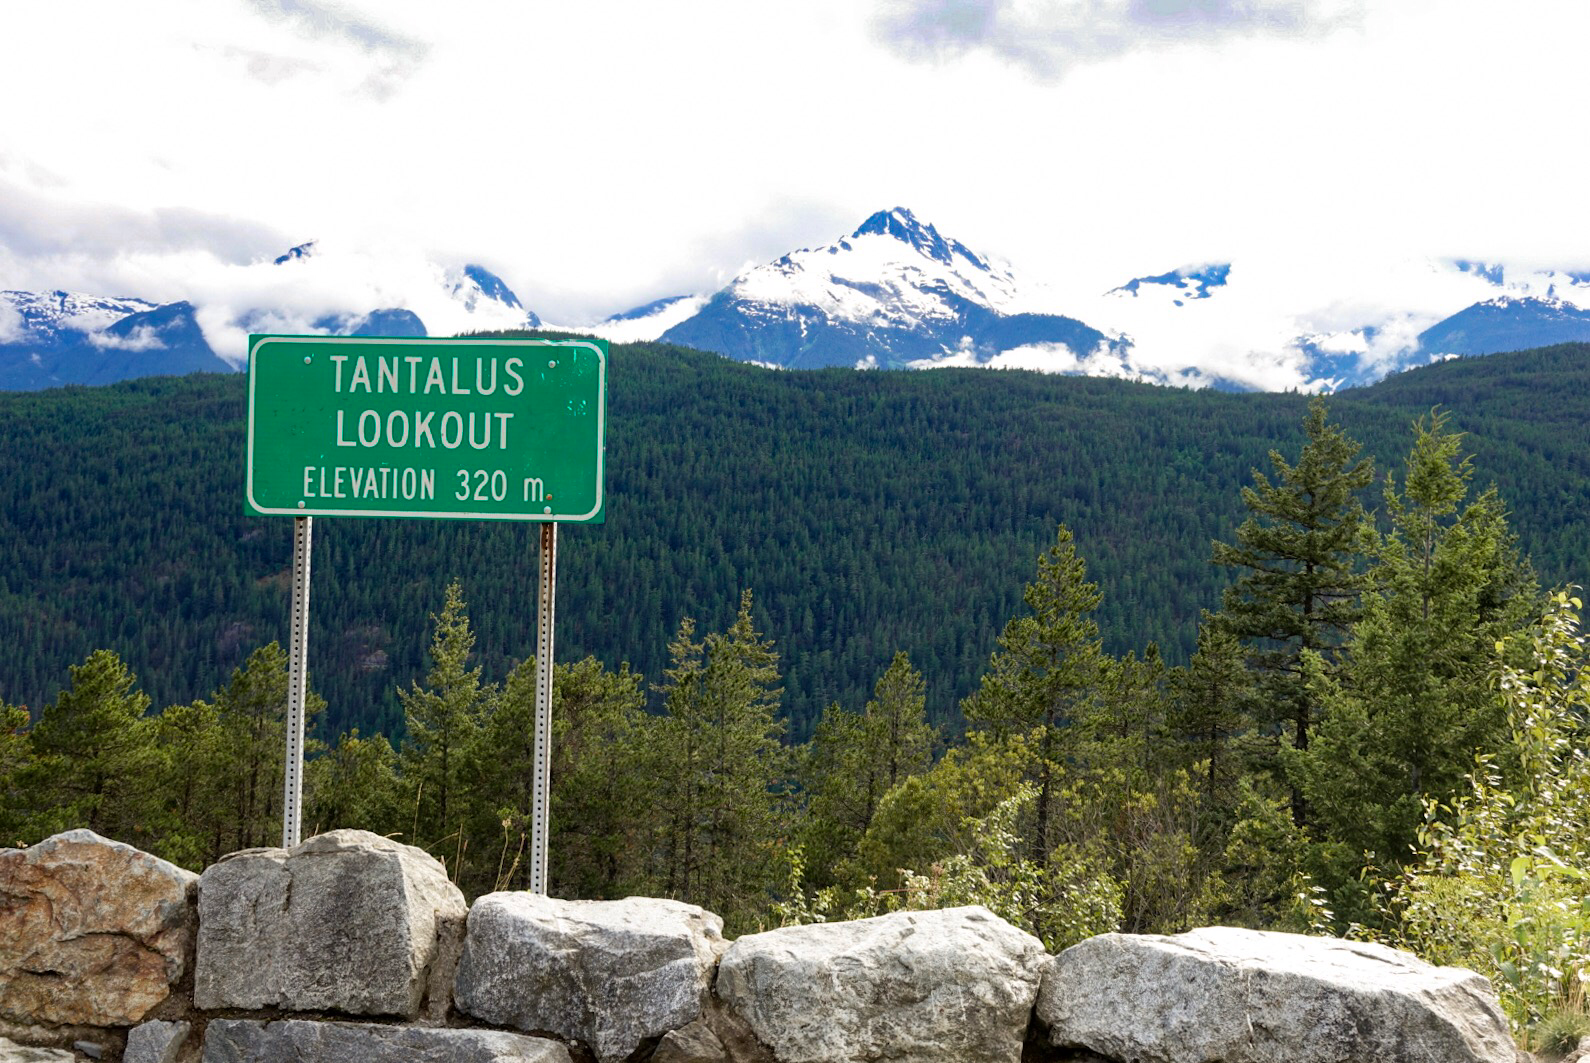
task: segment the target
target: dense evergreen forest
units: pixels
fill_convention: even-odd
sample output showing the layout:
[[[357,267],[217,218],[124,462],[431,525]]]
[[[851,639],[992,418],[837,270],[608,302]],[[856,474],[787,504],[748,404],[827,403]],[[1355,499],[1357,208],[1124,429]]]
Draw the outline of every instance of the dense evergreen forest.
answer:
[[[1442,364],[1334,399],[1193,394],[1112,382],[998,374],[770,373],[667,347],[614,352],[609,525],[571,533],[553,716],[551,893],[567,897],[674,896],[722,913],[729,931],[978,902],[1058,948],[1103,931],[1171,932],[1218,923],[1340,934],[1389,943],[1490,976],[1523,1045],[1560,1050],[1590,1031],[1590,650],[1573,581],[1586,558],[1585,346]],[[285,528],[240,516],[237,381],[200,378],[5,398],[3,622],[28,676],[70,666],[31,712],[0,690],[0,841],[23,843],[83,825],[192,867],[279,837],[286,665],[270,610],[284,610]],[[305,832],[358,826],[425,846],[468,894],[524,886],[535,662],[522,660],[529,617],[503,615],[530,595],[525,529],[343,520],[317,539],[312,713],[321,721],[305,779]]]
[[[896,651],[906,651],[927,680],[929,718],[959,730],[958,701],[974,688],[1000,627],[1018,604],[1024,572],[1060,522],[1071,528],[1105,594],[1098,616],[1106,646],[1116,653],[1154,641],[1173,664],[1192,652],[1200,610],[1214,607],[1229,576],[1208,563],[1210,541],[1231,536],[1241,516],[1237,493],[1271,448],[1297,445],[1304,396],[1194,392],[1108,380],[955,370],[926,373],[774,372],[673,346],[615,347],[610,380],[608,523],[564,529],[560,549],[559,653],[660,676],[669,636],[685,615],[710,628],[728,624],[742,589],[754,590],[757,623],[776,643],[784,668],[783,710],[794,738],[805,739],[828,702],[860,703]],[[244,379],[203,375],[0,397],[0,685],[0,699],[39,708],[57,694],[69,663],[103,647],[122,655],[157,705],[187,701],[212,689],[259,644],[285,639],[290,522],[242,515]],[[311,658],[316,684],[328,701],[323,738],[350,727],[398,735],[404,722],[394,690],[422,669],[426,619],[455,578],[470,599],[486,672],[500,676],[533,646],[534,528],[484,523],[321,519],[315,539]],[[1590,552],[1590,453],[1579,445],[1590,408],[1590,355],[1582,345],[1435,365],[1332,399],[1332,412],[1384,467],[1404,449],[1410,419],[1440,403],[1469,436],[1479,481],[1499,484],[1523,547],[1546,582],[1583,581]]]

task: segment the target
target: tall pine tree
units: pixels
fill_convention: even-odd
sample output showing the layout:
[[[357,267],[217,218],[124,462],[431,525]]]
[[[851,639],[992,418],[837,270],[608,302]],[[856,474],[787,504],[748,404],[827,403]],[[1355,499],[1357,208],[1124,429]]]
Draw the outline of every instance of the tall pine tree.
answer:
[[[431,848],[439,856],[459,853],[467,811],[462,800],[463,779],[469,751],[496,696],[495,687],[481,683],[481,666],[468,666],[475,642],[460,585],[455,581],[446,588],[442,613],[432,615],[431,667],[423,685],[417,683],[399,693],[407,724],[403,756],[403,776],[412,806],[411,843]]]
[[[669,649],[674,663],[665,673],[665,717],[656,729],[652,777],[657,784],[656,807],[660,817],[661,885],[670,895],[695,902],[723,915],[726,922],[744,929],[761,910],[777,869],[777,840],[784,829],[781,783],[787,774],[786,756],[779,740],[784,727],[776,715],[780,694],[777,658],[770,643],[754,629],[751,592],[743,592],[737,617],[729,630],[694,641],[694,623],[687,618]]]
[[[1323,398],[1311,401],[1303,425],[1307,440],[1295,465],[1273,449],[1269,456],[1275,480],[1254,469],[1254,485],[1243,489],[1242,496],[1250,515],[1238,529],[1235,544],[1213,543],[1213,563],[1237,570],[1236,582],[1225,591],[1220,620],[1226,630],[1247,644],[1266,714],[1259,722],[1286,733],[1293,747],[1305,751],[1320,714],[1319,695],[1311,690],[1305,671],[1305,655],[1314,654],[1333,668],[1350,626],[1357,620],[1364,581],[1362,553],[1367,544],[1368,522],[1358,493],[1374,479],[1373,461],[1357,458],[1361,447],[1328,420]],[[1292,785],[1293,817],[1301,823],[1306,816],[1301,791]]]
[[[1099,687],[1104,661],[1097,624],[1091,615],[1102,599],[1096,584],[1087,580],[1085,564],[1076,551],[1071,531],[1063,524],[1058,527],[1055,544],[1039,557],[1037,576],[1025,589],[1023,600],[1030,612],[1010,619],[1000,637],[980,686],[962,705],[966,720],[999,736],[1030,736],[1036,771],[1035,827],[1030,858],[1036,863],[1046,863],[1052,844],[1050,821],[1065,756],[1075,752],[1085,733],[1077,724]]]

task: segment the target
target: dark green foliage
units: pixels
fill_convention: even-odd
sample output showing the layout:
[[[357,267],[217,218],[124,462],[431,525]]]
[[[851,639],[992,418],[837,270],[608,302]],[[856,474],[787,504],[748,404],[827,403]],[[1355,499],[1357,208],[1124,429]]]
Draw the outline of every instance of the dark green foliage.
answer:
[[[1195,769],[1205,807],[1213,813],[1234,807],[1233,789],[1243,767],[1240,751],[1234,748],[1239,738],[1253,729],[1253,683],[1238,639],[1206,613],[1200,624],[1197,648],[1187,665],[1174,671],[1169,680],[1172,700],[1169,727],[1179,743],[1186,765]]]
[[[874,694],[861,712],[847,710],[837,703],[829,706],[819,721],[799,768],[807,800],[803,845],[808,884],[821,888],[835,883],[837,868],[854,860],[861,838],[870,826],[882,798],[907,778],[928,770],[937,733],[924,719],[925,689],[922,678],[903,652],[897,654],[874,688]]]
[[[1199,611],[1215,604],[1228,577],[1208,566],[1205,543],[1233,538],[1240,514],[1231,501],[1268,449],[1297,453],[1304,397],[1191,392],[1116,381],[974,371],[776,373],[675,347],[635,345],[614,348],[610,390],[608,524],[566,529],[560,553],[559,653],[660,676],[678,615],[727,626],[739,588],[752,585],[785,660],[785,713],[798,740],[832,701],[859,706],[896,651],[905,649],[926,680],[928,718],[958,727],[956,704],[975,687],[996,635],[1017,608],[1032,559],[1066,523],[1105,595],[1097,615],[1105,647],[1116,654],[1156,641],[1175,664],[1193,652]],[[111,647],[137,672],[156,706],[188,702],[219,685],[255,645],[286,637],[290,522],[242,515],[244,379],[203,375],[0,397],[0,695],[37,713],[65,680],[63,663]],[[317,521],[310,648],[316,683],[329,702],[321,733],[401,734],[403,712],[394,692],[423,671],[428,634],[422,621],[454,578],[468,582],[482,666],[499,678],[533,646],[534,533],[525,527],[436,521]],[[1441,363],[1332,400],[1332,415],[1384,465],[1405,452],[1407,421],[1439,402],[1454,411],[1473,441],[1477,484],[1498,483],[1523,549],[1548,583],[1582,579],[1590,545],[1590,451],[1576,443],[1590,417],[1590,346]]]
[[[221,771],[231,791],[222,844],[217,855],[234,849],[280,844],[283,795],[281,775],[285,752],[288,656],[278,643],[272,642],[251,653],[241,668],[235,669],[228,684],[213,695],[222,731],[224,753]],[[316,720],[325,708],[324,699],[310,690],[305,705],[306,731],[313,734]]]
[[[228,830],[234,822],[232,797],[238,792],[229,773],[234,752],[216,706],[201,700],[187,705],[170,706],[161,712],[156,722],[156,742],[160,755],[155,792],[161,805],[160,837],[157,846],[165,858],[186,867],[203,867],[239,845],[238,834]],[[284,752],[278,730],[276,746],[261,751],[271,770],[256,772],[252,781],[260,788],[281,789],[280,769]],[[277,844],[280,839],[280,819],[257,824],[275,835],[262,843]]]
[[[24,843],[24,837],[28,832],[28,814],[32,804],[25,789],[34,759],[31,736],[28,731],[29,715],[25,709],[0,702],[0,847],[13,847]]]
[[[38,815],[31,833],[38,837],[81,825],[102,834],[147,844],[152,832],[149,803],[155,780],[154,721],[145,716],[151,700],[135,688],[137,679],[114,652],[99,650],[71,669],[71,685],[46,709],[30,733],[34,760],[24,778],[23,789],[29,793]]]
[[[353,827],[383,833],[396,833],[401,814],[400,784],[397,773],[397,757],[389,741],[379,734],[364,739],[356,729],[340,736],[334,746],[306,765],[303,828],[303,836],[308,837],[341,827]]]
[[[693,621],[686,617],[670,647],[672,662],[662,686],[665,714],[652,731],[647,777],[653,780],[657,834],[651,849],[658,861],[652,880],[666,895],[689,899],[723,915],[727,925],[741,932],[753,926],[776,874],[778,854],[775,850],[787,802],[779,784],[788,774],[786,753],[779,740],[784,728],[775,718],[779,698],[777,656],[753,624],[751,593],[743,592],[735,622],[724,633],[711,633],[695,642]]]
[[[733,934],[780,919],[834,918],[978,902],[1060,946],[1107,929],[1165,933],[1220,920],[1276,928],[1400,932],[1435,956],[1454,942],[1496,969],[1529,1022],[1583,991],[1555,976],[1556,1004],[1503,953],[1557,941],[1545,915],[1585,879],[1582,805],[1586,688],[1575,602],[1559,592],[1547,614],[1498,488],[1470,489],[1484,471],[1544,476],[1559,493],[1518,504],[1543,522],[1530,540],[1544,549],[1583,533],[1584,458],[1539,437],[1523,411],[1487,422],[1503,442],[1459,436],[1446,412],[1406,411],[1371,391],[1324,404],[1287,396],[1223,408],[1255,432],[1282,409],[1302,427],[1276,430],[1269,475],[1242,492],[1236,465],[1217,454],[1184,502],[1227,531],[1216,556],[1238,572],[1221,614],[1201,613],[1188,663],[1170,668],[1147,633],[1157,603],[1178,598],[1176,530],[1203,525],[1154,498],[1131,511],[1083,508],[1091,539],[1059,525],[998,636],[976,617],[1012,573],[943,562],[947,555],[992,559],[1026,534],[1011,503],[1055,490],[977,439],[990,426],[964,397],[1100,399],[1088,418],[1139,435],[1132,455],[1144,463],[1185,438],[1176,418],[1210,398],[1079,381],[939,375],[880,385],[853,376],[784,376],[716,367],[682,351],[630,351],[647,371],[690,375],[664,394],[705,396],[713,417],[684,430],[695,450],[678,445],[661,413],[639,454],[665,463],[614,474],[637,504],[610,507],[615,524],[573,535],[609,578],[562,582],[565,599],[593,601],[561,612],[560,646],[600,637],[638,655],[657,652],[655,620],[688,598],[721,615],[720,586],[757,570],[791,596],[779,604],[743,592],[728,623],[679,623],[648,713],[643,675],[588,655],[554,669],[551,892],[566,896],[673,895],[719,911]],[[409,537],[398,523],[345,522],[332,535],[363,550],[319,567],[396,632],[420,629],[431,605],[430,660],[398,668],[361,641],[355,658],[392,681],[405,750],[351,729],[308,765],[306,831],[358,826],[427,845],[468,895],[523,885],[532,781],[534,662],[504,658],[523,632],[477,603],[528,577],[496,551],[523,529],[455,528]],[[286,657],[274,642],[255,651],[208,700],[172,704],[156,716],[116,652],[94,651],[31,728],[26,710],[0,705],[0,838],[31,841],[56,828],[89,825],[194,867],[238,846],[273,842],[279,828]],[[994,651],[964,709],[973,730],[931,764],[933,673],[894,646],[870,699],[846,686],[845,669],[912,632],[932,654],[950,638],[975,641],[932,661],[947,688],[979,674],[967,653]],[[789,749],[787,718],[804,719],[782,676],[764,613],[788,620],[799,610],[809,666],[836,690],[804,750]],[[1546,406],[1583,404],[1582,370],[1551,350],[1431,373],[1478,387],[1508,363],[1560,390]],[[942,452],[853,407],[867,393],[892,416],[917,401],[921,424],[976,426]],[[952,486],[969,469],[983,476],[954,522],[931,520],[919,489]],[[1367,473],[1350,435],[1362,429],[1374,452],[1407,454],[1367,515]],[[1510,881],[1526,918],[1492,909],[1469,922],[1444,914],[1506,893]],[[1067,453],[1065,490],[1114,466]],[[346,642],[314,640],[349,682]],[[678,488],[679,507],[639,504],[660,483]],[[433,578],[436,555],[471,575],[445,584]],[[1128,648],[1111,649],[1108,616],[1125,616]],[[1094,584],[1082,558],[1098,553],[1116,567]],[[1008,435],[1003,440],[1039,468],[1051,457]],[[1466,854],[1526,848],[1479,866]],[[1132,470],[1137,482],[1162,483],[1160,466]],[[1159,404],[1160,422],[1121,421]],[[1203,605],[1222,597],[1219,579],[1203,585]],[[112,408],[130,388],[77,410]],[[1140,589],[1123,614],[1110,599]],[[842,409],[844,426],[812,427]],[[1529,831],[1506,828],[1528,811]]]
[[[553,787],[549,841],[551,890],[557,896],[619,898],[642,890],[647,819],[642,811],[650,805],[654,789],[648,762],[652,752],[648,744],[659,722],[645,714],[642,677],[626,666],[611,672],[592,656],[555,669],[553,692]],[[494,751],[506,748],[493,735],[501,734],[504,714],[500,709],[487,732],[487,748]],[[534,665],[532,660],[510,675],[505,701],[512,702],[525,684],[514,682]],[[522,774],[527,766],[501,757],[504,767]],[[503,792],[487,782],[484,793],[501,801]]]
[[[639,891],[650,789],[646,767],[648,723],[643,711],[642,678],[625,667],[611,673],[592,657],[556,666],[553,675],[551,765],[553,784],[548,848],[550,893],[557,896],[603,898],[621,897]],[[531,657],[508,675],[501,695],[481,729],[468,778],[474,807],[471,867],[488,874],[477,890],[529,887],[529,838],[533,811],[536,661]]]
[[[1386,869],[1400,866],[1409,854],[1428,799],[1449,800],[1473,768],[1475,754],[1499,745],[1505,722],[1492,683],[1496,643],[1530,619],[1540,608],[1532,571],[1518,558],[1497,491],[1489,488],[1465,506],[1473,471],[1447,413],[1438,410],[1416,421],[1400,489],[1395,475],[1387,475],[1383,498],[1388,529],[1369,546],[1369,585],[1339,678],[1320,674],[1315,683],[1327,706],[1315,746],[1289,755],[1289,775],[1298,781],[1318,817],[1320,879],[1331,890],[1331,904],[1340,917],[1367,918],[1356,879],[1365,862]]]

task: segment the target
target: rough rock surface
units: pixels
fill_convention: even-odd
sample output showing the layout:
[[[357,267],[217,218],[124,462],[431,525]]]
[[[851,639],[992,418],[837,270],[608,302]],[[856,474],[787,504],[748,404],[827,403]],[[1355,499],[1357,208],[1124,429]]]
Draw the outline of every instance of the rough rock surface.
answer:
[[[568,901],[516,892],[490,894],[478,899],[469,912],[466,944],[453,991],[458,1010],[491,1023],[548,1032],[585,1044],[603,1063],[626,1058],[644,1042],[700,1019],[711,984],[712,970],[723,947],[721,918],[696,906],[663,899],[630,898],[619,901]]]
[[[1172,936],[1106,934],[1083,941],[1051,959],[1036,1010],[1054,1044],[1082,1046],[1111,1058],[1155,1063],[1514,1063],[1515,1049],[1488,981],[1464,969],[1436,967],[1390,948],[1335,939],[1217,927]]]
[[[649,1063],[724,1063],[729,1057],[724,1045],[703,1018],[691,1023],[681,1029],[668,1032],[661,1039]]]
[[[468,910],[461,892],[449,881],[440,863],[423,851],[365,831],[337,830],[309,839],[292,849],[253,849],[231,854],[204,871],[199,883],[199,927],[194,997],[199,1008],[328,1010],[351,1014],[417,1016],[436,956],[444,954],[448,927],[461,924]]]
[[[547,1039],[494,1030],[446,1029],[300,1020],[264,1021],[212,1020],[205,1031],[203,1063],[572,1063],[566,1047]]]
[[[720,964],[716,992],[782,1063],[834,1063],[877,1060],[964,1063],[1019,1061],[1046,954],[1038,939],[1014,927],[980,906],[935,911],[905,912],[852,922],[789,927],[737,939]]]
[[[81,828],[56,835],[28,848],[0,850],[0,1016],[24,1022],[102,1026],[136,1023],[167,997],[187,968],[193,940],[193,895],[199,876],[131,847]]]
[[[0,1036],[0,1063],[75,1063],[77,1057],[70,1051],[62,1049],[42,1048],[22,1045]]]
[[[185,1022],[151,1021],[142,1024],[129,1031],[125,1050],[122,1057],[122,1063],[175,1063],[190,1031],[190,1024]]]

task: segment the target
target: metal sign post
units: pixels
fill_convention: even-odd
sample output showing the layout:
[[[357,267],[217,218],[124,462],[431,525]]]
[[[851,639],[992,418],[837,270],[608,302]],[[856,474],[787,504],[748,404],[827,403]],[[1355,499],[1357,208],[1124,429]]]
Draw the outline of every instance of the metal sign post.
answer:
[[[311,524],[313,516],[532,521],[542,523],[532,808],[531,889],[546,893],[556,535],[557,522],[601,524],[605,518],[604,455],[608,345],[601,339],[441,339],[256,335],[250,337],[244,511],[250,515],[295,517],[286,762],[284,776],[283,847],[300,843],[306,686]]]
[[[533,895],[547,894],[550,780],[551,711],[553,671],[557,525],[549,522],[541,525],[537,624],[537,667],[533,749],[533,783],[529,890]]]
[[[292,588],[289,643],[289,660],[282,838],[282,848],[292,848],[301,841],[301,802],[307,668],[307,649],[312,537],[312,517],[294,518]]]

